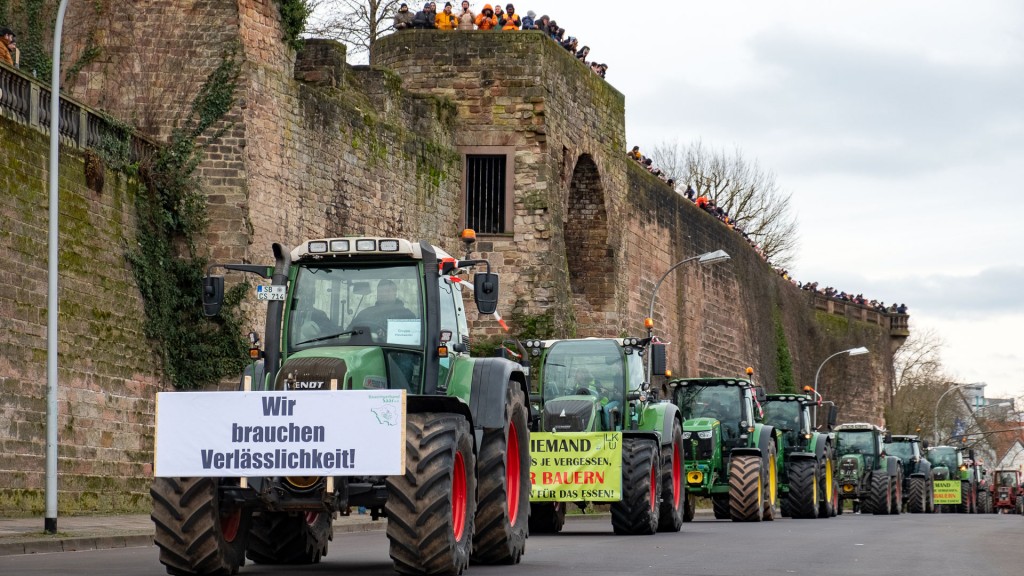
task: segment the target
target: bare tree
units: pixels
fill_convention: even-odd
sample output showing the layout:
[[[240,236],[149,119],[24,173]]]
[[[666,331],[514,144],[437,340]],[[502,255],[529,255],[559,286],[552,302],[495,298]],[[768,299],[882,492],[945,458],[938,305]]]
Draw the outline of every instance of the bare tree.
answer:
[[[893,356],[894,377],[888,391],[888,406],[885,413],[887,426],[895,433],[908,434],[918,434],[927,439],[933,436],[936,420],[940,430],[952,430],[957,418],[969,426],[971,421],[962,391],[956,391],[946,394],[956,383],[954,378],[945,371],[940,356],[945,343],[933,329],[914,331]]]
[[[337,40],[345,44],[352,56],[361,56],[368,53],[373,43],[379,38],[393,31],[393,18],[401,2],[397,0],[309,0],[308,4],[312,15],[307,25],[306,35]]]
[[[777,266],[786,267],[792,262],[798,242],[796,217],[793,213],[791,193],[784,192],[777,183],[774,173],[761,167],[757,161],[747,160],[738,148],[731,154],[706,148],[700,140],[685,147],[675,140],[656,146],[650,156],[656,166],[676,181],[680,187],[690,185],[700,195],[705,195],[726,211],[732,223],[747,234],[763,251],[768,260]]]

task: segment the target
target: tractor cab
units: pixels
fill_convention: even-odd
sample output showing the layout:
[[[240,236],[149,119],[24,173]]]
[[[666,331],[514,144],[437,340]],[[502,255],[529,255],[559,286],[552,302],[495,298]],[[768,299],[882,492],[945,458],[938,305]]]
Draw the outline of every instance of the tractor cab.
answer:
[[[908,479],[913,475],[919,472],[929,475],[930,466],[922,454],[922,441],[916,435],[892,435],[892,441],[884,444],[885,453],[899,459],[904,471],[904,478]]]
[[[748,434],[754,423],[762,419],[755,390],[762,390],[753,385],[749,380],[726,378],[703,378],[701,379],[677,380],[669,383],[674,390],[673,395],[674,402],[679,408],[684,419],[684,438],[688,432],[700,432],[720,427],[723,447],[727,449],[748,445]]]
[[[647,344],[647,340],[635,338],[587,338],[567,340],[529,340],[524,343],[526,349],[540,362],[539,397],[541,420],[538,431],[556,432],[619,431],[635,427],[640,412],[631,408],[631,400],[646,400],[648,392],[644,379],[643,355]]]
[[[928,450],[927,457],[932,466],[932,475],[935,480],[954,480],[966,478],[967,467],[964,461],[962,453],[959,448],[951,446],[935,446]]]
[[[810,407],[816,404],[810,396],[797,394],[769,394],[763,407],[764,415],[764,422],[771,425],[782,432],[783,446],[785,451],[801,451],[805,449],[813,434],[810,412]]]

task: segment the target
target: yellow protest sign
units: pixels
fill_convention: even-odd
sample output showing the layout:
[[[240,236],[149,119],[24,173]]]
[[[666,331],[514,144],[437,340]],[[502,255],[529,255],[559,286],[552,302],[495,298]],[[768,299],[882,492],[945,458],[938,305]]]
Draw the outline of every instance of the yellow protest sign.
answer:
[[[531,501],[617,501],[621,499],[621,460],[622,440],[620,432],[563,432],[559,433],[530,433],[531,459],[531,480],[532,484]]]
[[[934,504],[961,504],[961,480],[937,480],[933,482],[934,486]]]

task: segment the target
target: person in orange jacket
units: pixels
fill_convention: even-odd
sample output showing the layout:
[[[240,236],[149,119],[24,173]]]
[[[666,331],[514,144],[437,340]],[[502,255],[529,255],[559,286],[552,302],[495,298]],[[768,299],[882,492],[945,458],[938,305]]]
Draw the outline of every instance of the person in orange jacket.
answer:
[[[485,4],[480,14],[476,18],[475,23],[478,30],[491,30],[498,26],[498,21],[490,4]]]
[[[508,31],[509,30],[519,30],[521,26],[521,20],[519,15],[515,14],[515,9],[512,3],[506,4],[506,10],[500,19],[500,23],[502,27],[502,30]]]
[[[443,11],[435,16],[435,25],[438,30],[455,30],[458,25],[458,19],[452,12],[453,7],[451,2],[446,2]]]

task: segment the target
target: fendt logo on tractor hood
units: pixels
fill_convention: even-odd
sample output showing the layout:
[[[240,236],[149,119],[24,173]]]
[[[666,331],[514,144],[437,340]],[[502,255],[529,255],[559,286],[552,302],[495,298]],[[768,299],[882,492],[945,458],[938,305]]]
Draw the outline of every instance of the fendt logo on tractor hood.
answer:
[[[318,390],[323,389],[327,382],[323,381],[308,380],[304,381],[296,380],[292,381],[286,380],[285,383],[287,389],[296,390]]]

